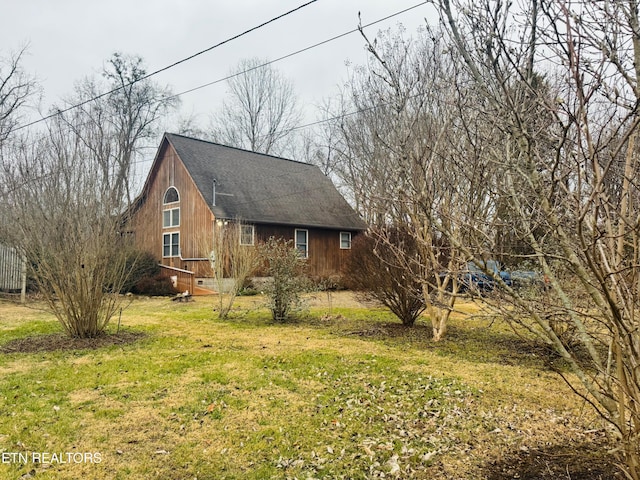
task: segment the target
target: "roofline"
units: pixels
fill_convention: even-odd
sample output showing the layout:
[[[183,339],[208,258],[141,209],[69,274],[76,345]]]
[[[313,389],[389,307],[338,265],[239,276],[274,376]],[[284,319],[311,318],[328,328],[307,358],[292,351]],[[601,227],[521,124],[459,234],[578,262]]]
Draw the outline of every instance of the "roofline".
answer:
[[[133,214],[139,207],[144,198],[145,195],[148,190],[152,175],[153,172],[157,164],[165,141],[171,146],[171,143],[167,137],[167,133],[165,132],[162,137],[160,144],[157,148],[152,164],[148,172],[144,183],[140,192],[132,202],[131,204],[132,210]]]
[[[283,160],[291,162],[298,164],[317,168],[317,166],[309,163],[265,153],[250,150],[238,147],[201,139],[180,134],[165,132],[163,138],[167,138],[167,135],[170,135],[183,138],[190,140],[197,141],[235,150],[261,156],[268,157],[279,160]]]
[[[189,140],[201,142],[252,154],[290,162],[300,165],[319,170],[319,166],[308,163],[253,151],[209,141],[174,133],[164,132],[162,139],[154,157],[152,164],[148,172],[147,177],[139,195],[132,202],[130,215],[134,214],[145,200],[145,196],[148,191],[152,176],[161,156],[165,143],[177,152],[175,145],[171,141],[170,136],[180,137]],[[360,218],[353,208],[349,205],[354,214],[354,223],[359,223],[363,226],[349,225],[340,226],[319,224],[290,223],[284,222],[273,222],[258,220],[241,219],[241,221],[246,221],[254,224],[287,226],[294,227],[316,228],[340,231],[365,231],[368,227],[365,221]],[[196,188],[202,199],[215,219],[237,221],[237,218],[218,217],[213,210],[212,206],[205,200],[202,191],[198,188]],[[184,167],[195,186],[197,187],[197,184],[191,176],[189,169]],[[183,160],[178,156],[181,162]]]
[[[341,225],[341,226],[318,224],[297,223],[281,222],[274,222],[259,220],[244,219],[221,217],[214,217],[218,220],[221,220],[235,222],[240,222],[255,225],[261,225],[282,226],[302,228],[314,228],[331,230],[342,231],[364,231],[368,229],[368,227],[363,220],[359,219],[362,223],[363,227]]]

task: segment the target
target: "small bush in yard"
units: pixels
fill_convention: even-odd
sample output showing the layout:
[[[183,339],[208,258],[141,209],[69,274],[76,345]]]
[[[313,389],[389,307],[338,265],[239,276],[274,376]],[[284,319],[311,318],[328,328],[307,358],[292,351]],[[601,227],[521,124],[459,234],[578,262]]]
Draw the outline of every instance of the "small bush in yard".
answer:
[[[268,298],[268,306],[271,311],[273,320],[279,322],[287,321],[290,317],[293,310],[300,306],[300,294],[305,290],[306,282],[304,275],[305,261],[295,247],[292,241],[271,237],[267,242],[260,246],[260,254],[265,263],[266,273],[271,279],[265,284],[265,293]]]
[[[346,266],[345,281],[348,287],[365,299],[375,301],[385,306],[407,326],[412,326],[426,307],[420,281],[420,273],[413,270],[420,268],[420,262],[415,261],[419,252],[414,238],[399,229],[394,229],[380,234],[370,232],[359,235],[353,240],[351,254]],[[406,258],[407,261],[400,262],[399,258]]]
[[[178,290],[174,287],[170,278],[162,275],[161,273],[154,276],[146,276],[140,279],[136,285],[131,290],[132,293],[143,295],[156,296],[172,296],[177,294]]]
[[[152,278],[156,276],[160,273],[160,269],[159,262],[153,254],[135,249],[131,249],[127,254],[125,267],[129,273],[127,278],[121,290],[121,293],[134,292],[137,284],[146,278]]]

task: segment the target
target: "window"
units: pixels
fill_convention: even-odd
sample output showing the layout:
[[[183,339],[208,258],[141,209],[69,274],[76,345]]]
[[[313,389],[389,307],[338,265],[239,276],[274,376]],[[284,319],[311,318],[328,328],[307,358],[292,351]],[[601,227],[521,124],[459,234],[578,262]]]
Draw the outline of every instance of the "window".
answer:
[[[240,225],[240,245],[250,246],[254,245],[254,225]]]
[[[164,204],[174,203],[179,201],[179,195],[177,189],[174,187],[169,187],[165,193],[163,201]]]
[[[351,249],[351,232],[340,232],[340,249]]]
[[[167,209],[163,211],[163,228],[176,227],[180,225],[180,208]]]
[[[169,233],[163,234],[163,257],[178,257],[180,253],[179,250],[179,231],[174,233]]]
[[[295,229],[295,245],[298,250],[302,258],[308,258],[308,230]]]

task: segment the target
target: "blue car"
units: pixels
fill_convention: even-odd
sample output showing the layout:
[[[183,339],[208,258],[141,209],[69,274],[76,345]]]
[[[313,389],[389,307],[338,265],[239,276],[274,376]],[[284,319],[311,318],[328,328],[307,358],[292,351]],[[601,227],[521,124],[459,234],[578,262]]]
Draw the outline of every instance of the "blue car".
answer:
[[[500,263],[494,260],[487,260],[483,265],[479,265],[473,262],[467,262],[466,269],[462,274],[461,279],[461,291],[465,291],[472,290],[480,292],[488,292],[493,291],[499,278],[508,286],[512,286],[512,279],[510,273],[502,269]]]

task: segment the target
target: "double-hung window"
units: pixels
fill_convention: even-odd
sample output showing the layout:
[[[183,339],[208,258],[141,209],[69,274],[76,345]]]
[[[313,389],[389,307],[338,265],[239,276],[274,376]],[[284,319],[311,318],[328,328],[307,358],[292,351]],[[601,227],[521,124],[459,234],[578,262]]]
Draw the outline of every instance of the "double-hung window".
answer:
[[[295,232],[295,246],[298,250],[302,258],[308,258],[308,230],[296,229]]]
[[[340,232],[340,249],[351,249],[351,232]]]
[[[247,246],[254,246],[254,238],[255,232],[254,225],[246,225],[240,224],[240,245]]]
[[[180,223],[180,208],[176,207],[171,209],[163,210],[163,228],[179,227]]]
[[[178,257],[180,254],[180,247],[179,232],[175,232],[171,233],[167,233],[163,234],[163,257]]]

